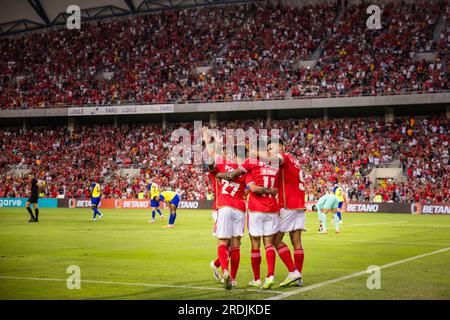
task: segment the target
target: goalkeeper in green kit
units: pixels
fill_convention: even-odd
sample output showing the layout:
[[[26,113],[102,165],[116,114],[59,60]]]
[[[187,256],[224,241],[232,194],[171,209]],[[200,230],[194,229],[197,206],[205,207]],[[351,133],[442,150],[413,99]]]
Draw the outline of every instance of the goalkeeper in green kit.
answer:
[[[337,216],[337,212],[339,203],[339,199],[333,194],[326,194],[321,197],[315,205],[313,205],[312,209],[314,212],[318,212],[319,218],[320,223],[321,221],[321,226],[319,229],[319,233],[327,234],[327,219],[326,213],[333,213],[333,220],[335,228],[335,232],[338,233],[340,232],[339,225],[339,217]]]

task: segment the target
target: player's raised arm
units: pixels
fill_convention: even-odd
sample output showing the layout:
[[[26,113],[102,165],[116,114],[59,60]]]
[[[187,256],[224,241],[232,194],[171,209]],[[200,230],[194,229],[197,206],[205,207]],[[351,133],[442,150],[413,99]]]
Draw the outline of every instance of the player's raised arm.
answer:
[[[217,138],[215,135],[211,135],[207,127],[202,127],[202,133],[203,139],[205,142],[205,150],[210,158],[209,159],[211,160],[207,165],[208,170],[211,172],[215,171],[216,164],[215,163],[216,152]],[[211,141],[211,136],[215,140]]]
[[[218,173],[216,176],[217,178],[230,181],[234,180],[238,177],[246,173],[242,168],[238,168],[231,172],[222,173]]]

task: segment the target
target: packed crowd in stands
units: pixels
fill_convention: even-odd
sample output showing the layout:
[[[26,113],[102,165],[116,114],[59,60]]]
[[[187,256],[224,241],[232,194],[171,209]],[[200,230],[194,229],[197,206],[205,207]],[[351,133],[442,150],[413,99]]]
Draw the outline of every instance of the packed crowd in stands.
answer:
[[[264,121],[242,120],[217,123],[217,129],[255,128],[279,129],[282,138],[289,142],[287,148],[301,163],[305,172],[308,200],[315,200],[337,183],[344,188],[350,201],[369,201],[381,194],[383,201],[410,202],[415,201],[450,202],[450,166],[449,162],[450,120],[437,116],[425,120],[400,119],[387,123],[377,118],[353,119],[346,118],[329,120],[274,120],[269,123]],[[79,126],[71,133],[64,127],[36,127],[29,130],[17,129],[0,129],[0,197],[18,197],[28,195],[29,182],[27,177],[20,178],[9,173],[12,165],[25,165],[42,180],[46,181],[44,192],[47,197],[87,198],[90,194],[88,188],[91,182],[102,180],[104,198],[136,198],[151,180],[166,189],[179,191],[184,199],[211,199],[212,186],[202,166],[191,164],[177,165],[171,156],[174,144],[170,139],[172,130],[181,126],[193,133],[193,123],[171,124],[171,128],[164,129],[159,124],[130,124]],[[390,163],[398,159],[403,167],[404,179],[377,181],[370,181],[369,174],[372,168]],[[128,176],[117,170],[131,167],[138,168],[136,175]]]
[[[448,6],[445,6],[445,12],[443,15],[443,24],[444,26],[441,31],[438,44],[439,50],[439,59],[442,61],[447,61],[450,55],[450,6],[446,5]]]
[[[292,92],[293,97],[302,96],[329,95],[327,96],[392,94],[408,91],[421,91],[425,92],[448,89],[448,80],[449,66],[445,67],[440,57],[433,61],[418,58],[416,54],[439,51],[433,39],[433,32],[438,19],[443,10],[444,5],[437,2],[418,1],[404,2],[399,1],[386,3],[382,8],[382,28],[378,30],[372,30],[367,27],[366,20],[362,19],[367,9],[367,3],[349,5],[338,25],[333,26],[333,30],[322,49],[322,54],[315,69],[300,69],[297,76],[298,83],[293,85]]]
[[[32,108],[71,105],[208,101],[256,99],[283,99],[290,95],[294,97],[391,94],[408,90],[425,91],[447,90],[450,64],[446,64],[449,40],[448,27],[443,31],[439,43],[433,42],[433,31],[440,14],[448,15],[448,5],[429,0],[407,2],[395,1],[379,5],[383,8],[382,30],[369,30],[366,25],[366,4],[348,6],[336,25],[339,5],[334,1],[306,4],[302,7],[294,7],[278,4],[260,3],[177,10],[118,19],[83,23],[81,31],[57,28],[17,37],[4,37],[0,43],[0,108]],[[310,60],[317,49],[321,49],[318,65],[311,69],[298,68],[298,61]],[[436,61],[415,60],[416,53],[439,51]],[[196,73],[195,67],[210,66],[209,71]]]
[[[308,59],[327,32],[330,32],[337,13],[337,8],[334,2],[306,6],[301,8],[281,6],[257,6],[249,15],[239,30],[228,43],[226,49],[221,55],[217,56],[212,69],[192,80],[193,84],[188,94],[182,97],[181,101],[197,101],[222,100],[227,101],[249,99],[267,99],[284,98],[290,86],[291,81],[295,73],[295,65],[297,61]]]

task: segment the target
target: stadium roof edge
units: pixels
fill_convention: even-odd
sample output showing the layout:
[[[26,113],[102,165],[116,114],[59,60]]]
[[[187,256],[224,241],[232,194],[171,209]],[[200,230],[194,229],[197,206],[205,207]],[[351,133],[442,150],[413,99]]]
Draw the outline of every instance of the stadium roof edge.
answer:
[[[113,4],[84,8],[81,9],[81,21],[93,21],[97,20],[130,15],[156,12],[168,10],[184,9],[216,5],[237,4],[256,2],[261,2],[267,0],[183,0],[171,1],[143,0],[136,6],[132,0],[123,0],[125,4],[124,8],[118,6]],[[43,8],[37,17],[47,17],[48,22],[32,20],[23,18],[5,22],[0,22],[0,37],[15,35],[22,33],[41,30],[66,24],[67,19],[69,15],[64,11],[59,12],[54,18],[48,17]],[[41,4],[38,0],[28,4],[35,2]]]

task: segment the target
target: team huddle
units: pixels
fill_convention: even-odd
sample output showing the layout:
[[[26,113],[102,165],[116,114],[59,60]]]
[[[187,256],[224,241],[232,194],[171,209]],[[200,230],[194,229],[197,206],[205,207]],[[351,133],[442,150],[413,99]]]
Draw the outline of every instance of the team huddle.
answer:
[[[214,196],[213,209],[214,226],[213,235],[218,239],[217,259],[210,264],[216,280],[222,280],[227,291],[236,286],[236,279],[240,261],[240,247],[246,224],[251,243],[251,265],[254,278],[249,282],[249,286],[267,290],[273,286],[277,253],[289,272],[284,281],[280,282],[280,287],[303,286],[302,273],[304,258],[301,235],[305,228],[305,185],[303,172],[299,163],[293,156],[285,152],[285,144],[281,138],[268,143],[264,140],[257,141],[259,146],[268,145],[267,151],[249,150],[247,145],[237,145],[231,153],[224,154],[219,145],[219,137],[207,129],[202,128],[203,138],[206,143],[206,152],[209,156],[207,166],[213,187]],[[326,194],[319,199],[311,209],[318,212],[320,226],[319,233],[327,233],[326,213],[332,213],[336,233],[342,221],[340,210],[346,200],[343,189],[337,186],[333,190],[333,194]],[[164,219],[163,215],[159,209],[161,200],[166,203],[170,211],[170,217],[166,228],[173,228],[181,195],[173,191],[161,191],[155,183],[149,183],[147,187],[152,211],[152,219],[148,222],[155,222],[156,211]],[[101,185],[95,182],[90,185],[91,205],[93,212],[93,222],[103,217],[98,208],[101,202]],[[30,222],[37,222],[39,212],[37,207],[38,191],[37,179],[32,179],[32,195],[25,206],[31,217]],[[264,247],[267,266],[267,274],[263,282],[261,278],[261,241]],[[293,255],[283,239],[288,232],[293,248]],[[35,216],[31,212],[30,203],[35,205]]]
[[[239,268],[241,239],[244,234],[245,222],[247,217],[247,227],[251,242],[251,262],[253,273],[253,278],[248,285],[259,288],[270,289],[274,284],[274,279],[276,256],[276,250],[289,271],[286,279],[279,285],[283,287],[294,285],[301,286],[304,253],[301,242],[301,234],[305,229],[305,189],[302,169],[297,160],[290,155],[284,152],[284,142],[280,139],[276,142],[271,142],[268,146],[268,152],[251,152],[243,158],[238,156],[244,153],[239,152],[239,148],[247,149],[245,146],[236,146],[234,155],[225,157],[217,152],[213,142],[209,143],[207,151],[212,159],[208,166],[214,187],[215,199],[213,208],[215,217],[214,234],[218,241],[218,259],[211,264],[216,280],[222,278],[225,288],[230,289],[236,285],[236,276]],[[268,272],[263,283],[260,274],[261,256],[260,249],[262,240],[264,246]],[[284,233],[289,233],[294,250],[293,260],[289,247],[283,242]],[[203,132],[205,141],[210,141],[208,130],[204,128]],[[218,270],[219,266],[222,270],[222,276]],[[259,145],[266,143],[260,140]]]

